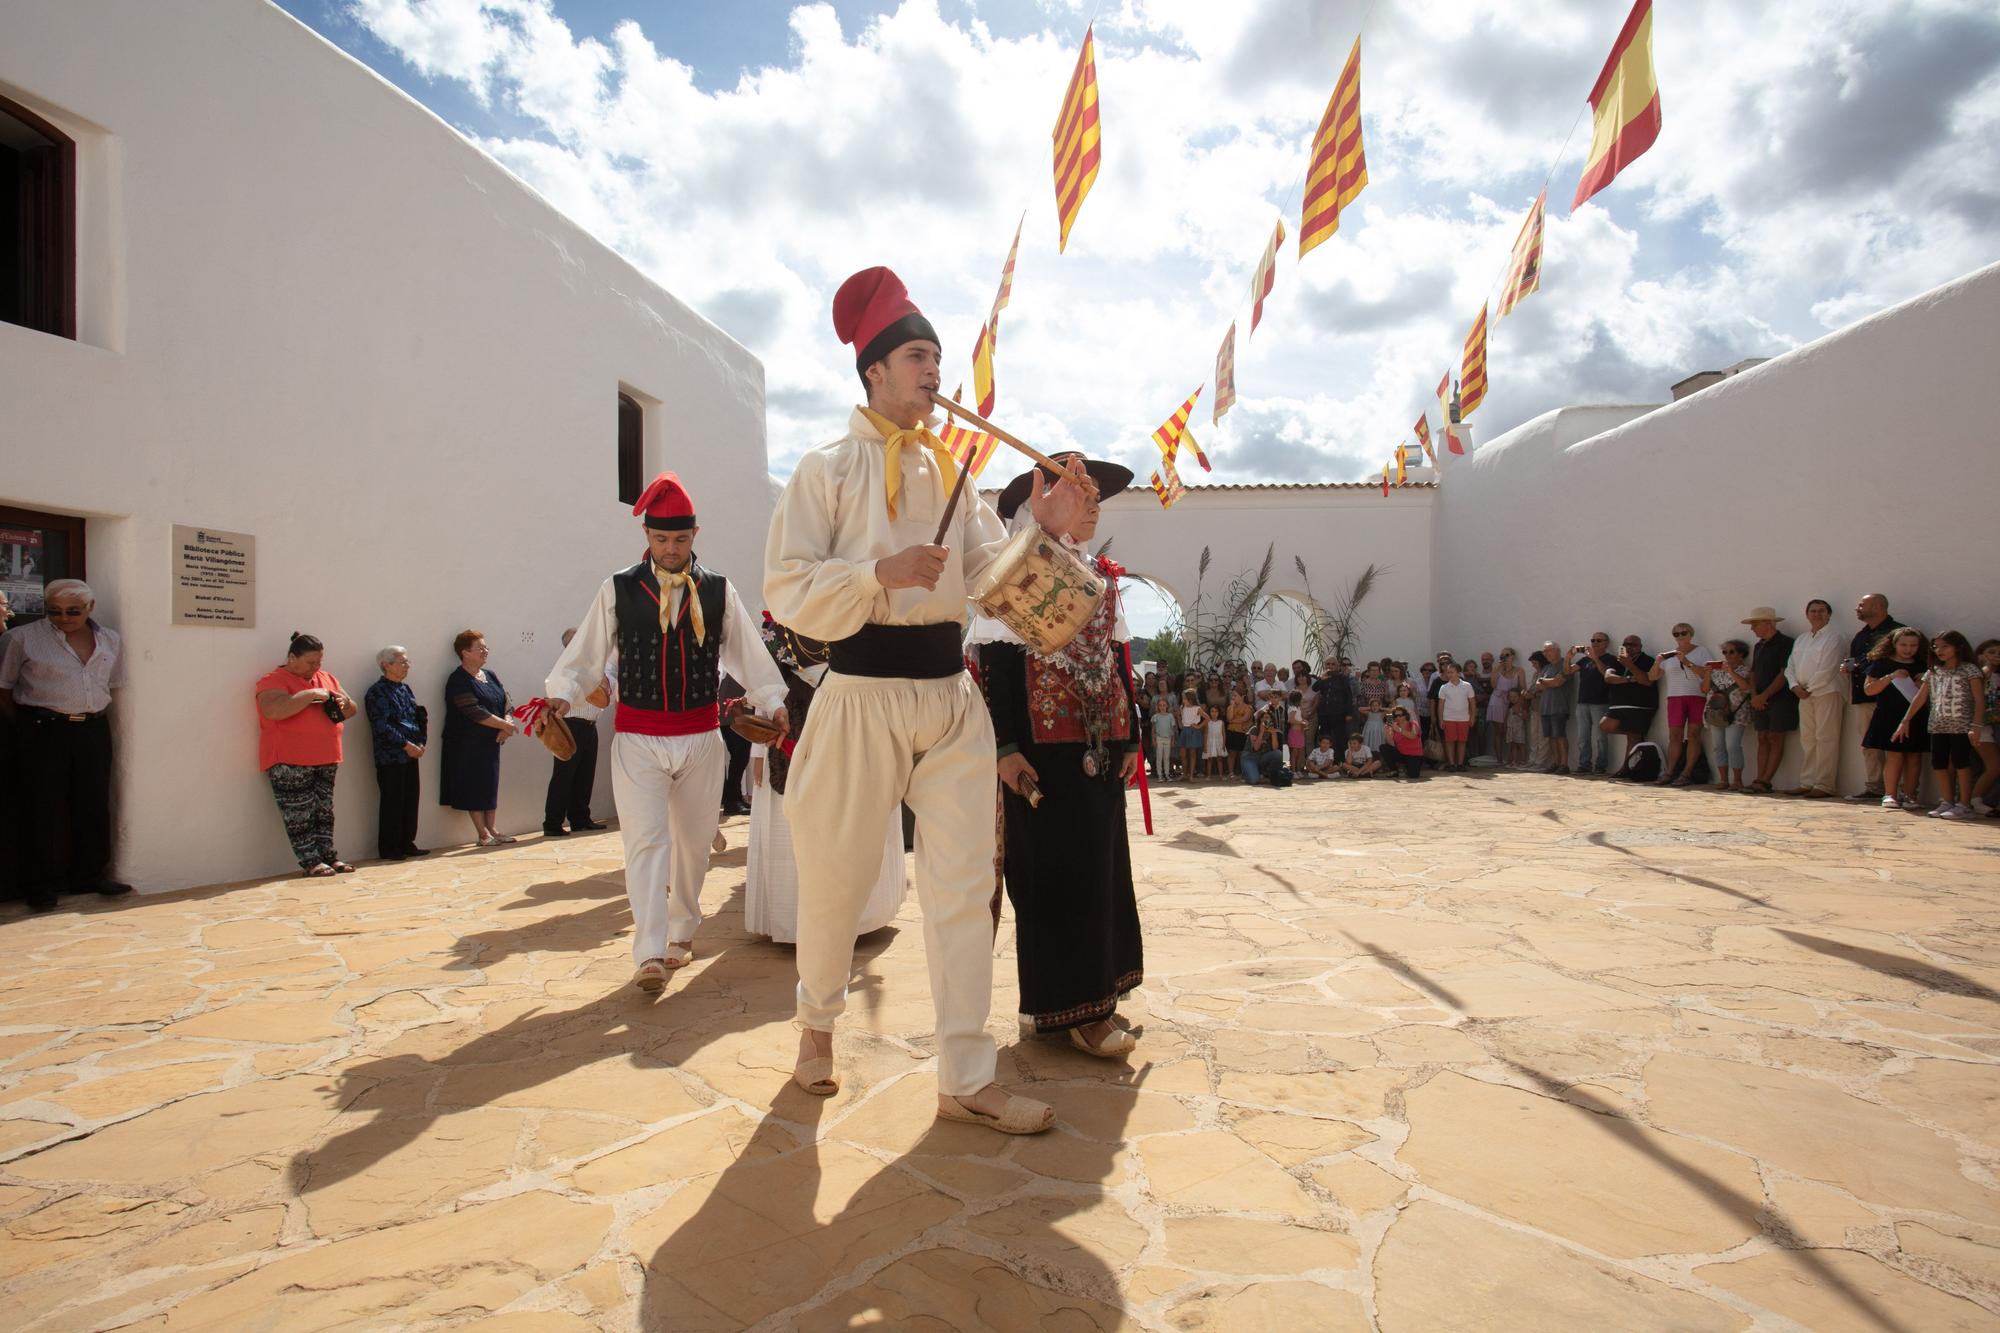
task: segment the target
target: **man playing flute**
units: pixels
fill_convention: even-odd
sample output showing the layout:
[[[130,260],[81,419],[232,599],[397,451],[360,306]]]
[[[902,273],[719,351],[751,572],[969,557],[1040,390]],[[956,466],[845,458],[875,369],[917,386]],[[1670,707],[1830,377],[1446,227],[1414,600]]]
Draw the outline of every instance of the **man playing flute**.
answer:
[[[808,1093],[836,1093],[832,1033],[845,1004],[857,919],[880,868],[882,826],[900,801],[917,816],[916,877],[936,1019],[939,1117],[1017,1134],[1041,1132],[1054,1122],[1052,1108],[995,1086],[996,1046],[986,1027],[990,1007],[996,747],[986,703],[963,665],[960,643],[968,589],[1000,551],[1008,535],[991,508],[969,489],[937,539],[958,467],[931,429],[940,372],[940,340],[894,273],[878,266],[850,276],[833,299],[834,332],[853,349],[868,404],[853,411],[845,435],[803,455],[779,502],[767,546],[764,599],[776,621],[832,645],[831,661],[794,756],[787,803],[800,853],[797,1018],[802,1030],[795,1079]],[[1080,467],[1061,479],[1039,478],[1030,497],[1033,515],[1052,531],[1067,531],[1087,505]]]

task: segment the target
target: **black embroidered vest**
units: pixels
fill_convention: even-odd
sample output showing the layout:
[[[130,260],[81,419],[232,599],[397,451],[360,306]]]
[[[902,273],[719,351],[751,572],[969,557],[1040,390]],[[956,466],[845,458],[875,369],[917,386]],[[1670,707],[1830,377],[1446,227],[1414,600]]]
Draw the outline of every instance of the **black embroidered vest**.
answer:
[[[621,702],[631,707],[656,711],[685,712],[717,704],[720,649],[725,628],[727,580],[720,574],[691,563],[688,572],[694,577],[703,617],[705,642],[696,642],[686,600],[671,633],[660,630],[661,591],[649,557],[630,569],[613,575],[617,621],[618,679]]]

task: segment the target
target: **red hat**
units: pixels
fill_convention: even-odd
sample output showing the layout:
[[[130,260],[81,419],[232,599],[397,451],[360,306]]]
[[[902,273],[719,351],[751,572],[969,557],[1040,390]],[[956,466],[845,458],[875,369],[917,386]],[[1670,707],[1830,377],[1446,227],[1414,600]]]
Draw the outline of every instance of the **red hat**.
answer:
[[[633,507],[633,514],[643,516],[644,527],[665,530],[683,530],[696,526],[696,516],[692,498],[675,472],[668,471],[660,473],[643,492]]]
[[[942,345],[933,327],[912,302],[902,281],[889,268],[878,266],[860,271],[846,280],[837,291],[832,306],[833,325],[838,338],[856,349],[858,370],[879,361],[905,342],[923,339]]]

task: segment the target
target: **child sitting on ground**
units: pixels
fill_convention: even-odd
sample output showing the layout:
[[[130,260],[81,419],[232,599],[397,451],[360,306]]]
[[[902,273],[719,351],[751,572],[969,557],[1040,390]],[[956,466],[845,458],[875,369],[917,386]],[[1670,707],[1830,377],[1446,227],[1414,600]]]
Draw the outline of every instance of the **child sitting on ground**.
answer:
[[[1373,776],[1381,770],[1381,763],[1359,734],[1351,734],[1348,739],[1348,747],[1340,765],[1340,772],[1351,779]]]
[[[1307,754],[1304,764],[1304,770],[1308,775],[1319,778],[1331,778],[1340,775],[1342,762],[1340,755],[1334,750],[1330,736],[1323,735],[1318,738],[1317,746]]]

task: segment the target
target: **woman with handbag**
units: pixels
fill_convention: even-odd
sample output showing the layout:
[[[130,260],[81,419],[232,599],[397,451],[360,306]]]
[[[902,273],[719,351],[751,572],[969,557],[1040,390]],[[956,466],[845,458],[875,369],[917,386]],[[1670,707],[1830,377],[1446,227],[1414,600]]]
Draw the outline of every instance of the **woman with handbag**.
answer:
[[[1715,774],[1711,789],[1743,792],[1743,737],[1748,721],[1744,705],[1753,682],[1748,666],[1749,646],[1741,639],[1729,639],[1721,644],[1722,664],[1706,669],[1703,723],[1707,731],[1711,764]]]
[[[375,657],[382,675],[365,693],[364,706],[373,734],[373,754],[378,780],[378,853],[383,860],[398,861],[427,854],[415,845],[420,795],[419,760],[426,750],[428,712],[418,703],[406,682],[411,666],[406,649],[396,644],[381,649]]]
[[[510,716],[506,691],[498,676],[485,668],[490,654],[482,633],[469,629],[457,634],[453,645],[460,664],[446,680],[445,695],[448,708],[442,735],[443,749],[440,770],[440,803],[469,814],[478,846],[490,846],[515,842],[514,838],[499,834],[495,825],[500,765],[500,746],[520,730]]]
[[[259,678],[254,691],[260,719],[259,762],[270,784],[295,857],[308,877],[325,877],[355,869],[338,858],[333,842],[335,776],[342,756],[342,724],[359,710],[331,673],[322,669],[324,646],[315,636],[293,633],[284,665]]]

